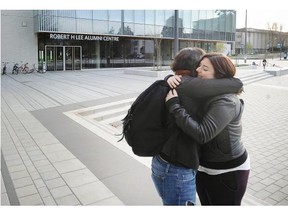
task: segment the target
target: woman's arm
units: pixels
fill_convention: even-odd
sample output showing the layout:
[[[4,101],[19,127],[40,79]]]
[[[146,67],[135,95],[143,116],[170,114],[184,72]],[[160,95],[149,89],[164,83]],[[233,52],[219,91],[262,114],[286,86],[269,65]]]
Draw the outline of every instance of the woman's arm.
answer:
[[[202,118],[201,122],[198,122],[190,116],[187,112],[184,107],[181,106],[176,90],[171,90],[168,94],[166,98],[166,105],[168,108],[170,113],[175,117],[176,123],[186,134],[190,136],[198,142],[202,144],[206,143],[211,140],[221,132],[229,123],[233,119],[235,115],[235,103],[231,100],[226,97],[221,96],[213,99],[209,105],[209,108],[206,114]]]
[[[241,80],[237,78],[233,78],[227,79],[229,78],[219,79],[203,79],[195,77],[187,76],[182,76],[184,77],[180,77],[181,78],[181,82],[180,83],[177,87],[178,94],[183,94],[186,96],[191,97],[195,97],[199,98],[206,97],[215,96],[223,94],[233,93],[237,93],[241,92],[243,88],[243,84]],[[173,82],[171,77],[170,76],[167,80],[168,84]],[[173,79],[177,79],[174,75]],[[178,77],[177,77],[178,80],[180,78]],[[175,80],[174,83],[176,84]]]

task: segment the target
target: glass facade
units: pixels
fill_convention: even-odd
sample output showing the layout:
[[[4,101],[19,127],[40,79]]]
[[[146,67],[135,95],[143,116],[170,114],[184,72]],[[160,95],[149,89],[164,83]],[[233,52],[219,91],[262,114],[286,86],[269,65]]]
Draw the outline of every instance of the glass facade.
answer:
[[[71,57],[73,61],[79,61],[81,69],[112,67],[154,66],[157,56],[160,52],[162,65],[169,65],[177,51],[175,49],[191,46],[198,46],[208,51],[215,51],[217,43],[229,44],[233,45],[235,41],[236,23],[236,10],[179,10],[177,14],[175,10],[38,10],[34,12],[35,26],[35,30],[38,34],[39,60],[47,62],[48,69],[70,70],[67,68],[79,68],[79,66],[65,67],[65,62]],[[62,66],[57,66],[57,59],[61,59],[62,55]],[[176,40],[178,47],[174,48]],[[49,60],[53,62],[51,67]],[[178,27],[177,32],[174,26]],[[69,49],[72,53],[68,54]]]

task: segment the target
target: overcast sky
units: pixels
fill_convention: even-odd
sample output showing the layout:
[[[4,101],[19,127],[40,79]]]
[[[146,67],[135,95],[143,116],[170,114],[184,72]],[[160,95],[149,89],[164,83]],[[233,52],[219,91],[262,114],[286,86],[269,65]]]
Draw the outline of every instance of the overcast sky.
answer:
[[[169,9],[190,10],[201,9],[206,10],[217,9],[234,9],[237,11],[236,28],[241,28],[245,27],[245,11],[247,8],[247,27],[261,29],[268,29],[268,23],[271,24],[275,22],[283,26],[283,31],[288,32],[288,7],[285,6],[287,0],[272,0],[267,2],[263,1],[249,0],[175,0],[164,0],[162,1],[148,0],[143,1],[127,0],[65,0],[33,1],[33,3],[21,0],[4,0],[1,4],[0,9],[74,9]]]
[[[285,10],[262,10],[256,9],[258,10],[251,9],[247,9],[247,27],[261,29],[268,29],[268,22],[270,25],[274,22],[275,22],[279,25],[283,25],[283,31],[288,32],[288,8]],[[236,26],[237,28],[241,28],[245,27],[245,10],[243,9],[236,9],[237,13],[236,22]]]

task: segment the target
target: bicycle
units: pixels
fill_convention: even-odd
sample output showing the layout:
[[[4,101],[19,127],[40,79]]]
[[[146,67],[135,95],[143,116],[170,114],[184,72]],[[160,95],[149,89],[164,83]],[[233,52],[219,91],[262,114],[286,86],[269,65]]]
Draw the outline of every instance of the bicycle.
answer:
[[[4,65],[2,71],[2,75],[8,74],[7,73],[7,66],[8,62],[2,62]]]
[[[26,64],[22,64],[19,68],[19,71],[23,73],[24,74],[28,73],[29,71],[28,62],[24,63]]]
[[[29,73],[36,72],[41,73],[45,73],[47,72],[43,70],[39,70],[36,66],[36,64],[33,64],[33,68],[29,70],[28,74]]]
[[[19,71],[19,64],[17,63],[15,63],[12,70],[12,74],[16,73],[15,74],[17,75]]]
[[[24,74],[30,73],[31,70],[29,70],[28,63],[27,61],[24,65],[23,62],[19,67],[19,64],[17,63],[15,63],[12,70],[12,74],[14,74],[15,72],[16,75],[20,72]]]

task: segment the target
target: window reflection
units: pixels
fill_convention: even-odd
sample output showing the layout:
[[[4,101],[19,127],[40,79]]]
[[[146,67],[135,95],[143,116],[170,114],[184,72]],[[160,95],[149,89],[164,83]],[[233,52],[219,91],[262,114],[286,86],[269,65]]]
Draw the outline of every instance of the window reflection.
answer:
[[[174,48],[173,41],[175,29],[175,10],[42,10],[35,13],[35,19],[39,33],[44,32],[74,33],[102,35],[119,36],[119,41],[78,41],[68,40],[64,41],[54,40],[49,40],[49,45],[54,44],[76,44],[83,47],[83,55],[85,55],[85,62],[83,56],[83,68],[115,67],[130,66],[152,66],[155,52],[155,41],[150,38],[154,37],[162,37],[161,46],[161,57],[163,61],[163,65],[169,65],[173,57],[172,53]],[[192,46],[198,46],[203,48],[207,51],[215,49],[216,45],[215,41],[235,41],[236,18],[236,14],[235,10],[179,10],[178,25],[179,39],[179,47]],[[42,41],[41,44],[47,43],[47,39]]]
[[[117,34],[122,34],[123,32],[121,30],[121,22],[109,22],[108,25],[108,34],[116,35]]]
[[[155,22],[157,25],[162,25],[162,27],[165,23],[165,11],[163,10],[157,10],[158,11],[155,11],[156,16],[155,19],[156,17]]]
[[[145,10],[145,24],[149,24],[154,25],[155,23],[155,11],[153,10]]]
[[[108,11],[106,10],[93,10],[93,19],[102,20],[108,20]]]
[[[144,24],[144,20],[145,16],[144,10],[135,10],[135,23],[139,23]]]
[[[121,30],[121,34],[126,35],[134,35],[134,24],[132,23],[124,23],[124,28],[122,32]]]
[[[76,10],[76,18],[91,19],[92,19],[92,10]]]
[[[174,37],[174,26],[175,18],[174,16],[175,10],[38,10],[35,16],[36,24],[39,25],[35,28],[42,31],[88,33],[93,33],[119,35],[129,35],[149,37],[153,36]],[[179,38],[187,38],[209,40],[233,40],[235,38],[236,24],[236,10],[179,10],[178,28]]]
[[[165,23],[166,21],[169,17],[174,16],[175,11],[173,10],[165,10]]]
[[[93,32],[99,34],[108,34],[108,21],[103,21],[93,20]]]
[[[78,19],[76,20],[77,24],[77,32],[84,33],[92,33],[92,20],[80,19]]]
[[[180,17],[183,21],[183,27],[185,28],[189,28],[187,29],[191,28],[191,11],[183,10],[184,11],[180,11],[179,14],[179,19]]]
[[[61,32],[76,32],[76,21],[75,19],[67,18],[63,18],[59,17],[58,20],[58,31]]]
[[[156,26],[152,25],[145,25],[145,36],[155,36],[155,28],[154,27]]]
[[[145,25],[137,24],[134,25],[135,29],[135,36],[145,36],[144,29]]]
[[[121,21],[121,10],[110,10],[108,11],[109,17],[109,21]]]
[[[58,16],[63,17],[75,17],[76,11],[74,10],[59,10],[54,12],[57,12]]]
[[[134,22],[134,11],[132,10],[124,10],[124,22]]]

